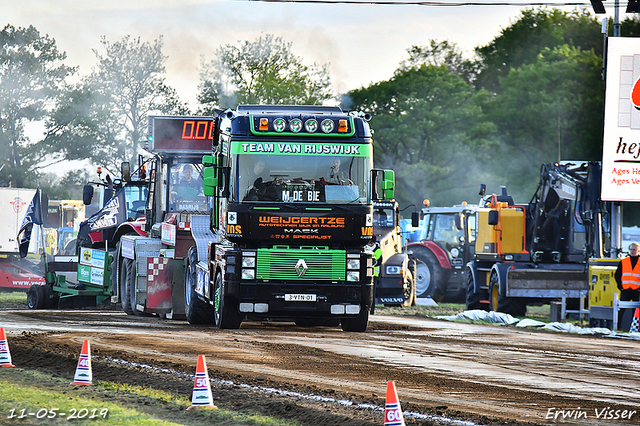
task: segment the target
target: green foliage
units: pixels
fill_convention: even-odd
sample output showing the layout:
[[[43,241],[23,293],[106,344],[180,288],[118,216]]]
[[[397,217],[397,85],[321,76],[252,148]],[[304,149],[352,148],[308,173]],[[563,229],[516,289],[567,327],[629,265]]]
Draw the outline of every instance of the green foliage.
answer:
[[[36,122],[47,118],[60,98],[65,79],[76,70],[61,63],[67,54],[58,51],[55,41],[47,36],[43,36],[32,26],[25,28],[17,28],[7,24],[0,33],[0,156],[5,166],[0,173],[0,185],[11,185],[15,187],[35,187],[39,169],[45,164],[45,160],[51,152],[46,142],[30,141],[25,135],[25,125],[30,122]]]
[[[484,173],[478,163],[488,156],[492,144],[489,138],[494,129],[492,123],[485,119],[481,106],[485,98],[484,93],[475,93],[474,88],[460,77],[452,74],[445,65],[440,66],[423,64],[406,69],[398,69],[392,79],[350,92],[352,107],[373,114],[372,126],[375,131],[374,140],[374,162],[377,168],[392,168],[396,170],[397,187],[396,198],[403,204],[415,204],[425,198],[430,198],[434,205],[458,204],[477,188],[477,180],[470,180],[469,176],[480,176]]]
[[[267,35],[258,37],[254,42],[242,41],[239,47],[231,45],[221,46],[216,52],[216,58],[208,63],[203,60],[201,64],[201,81],[199,88],[198,100],[202,104],[201,112],[208,112],[217,107],[234,107],[238,104],[298,104],[317,105],[333,98],[327,65],[320,67],[315,64],[309,66],[302,64],[302,59],[291,52],[292,43],[287,43],[280,37]]]
[[[98,63],[91,75],[83,82],[82,89],[88,96],[87,101],[92,103],[91,108],[84,109],[84,119],[74,123],[73,131],[81,136],[95,137],[97,142],[93,144],[90,156],[95,163],[104,165],[112,172],[118,171],[121,161],[127,161],[136,164],[137,155],[141,152],[140,141],[145,139],[146,135],[148,116],[154,114],[188,114],[188,107],[179,101],[175,90],[166,85],[164,77],[166,57],[162,52],[163,45],[162,36],[150,43],[126,36],[120,41],[112,43],[102,37],[101,42],[106,53],[102,54],[94,50]]]
[[[635,14],[627,18],[621,22],[620,33],[622,37],[640,37],[640,16]]]
[[[399,69],[404,70],[418,67],[422,65],[446,66],[452,74],[460,76],[465,82],[470,83],[474,81],[477,73],[478,63],[469,59],[465,59],[462,53],[455,43],[444,41],[431,40],[428,46],[413,46],[408,50],[409,58],[401,62]]]
[[[487,115],[497,125],[502,143],[502,153],[511,160],[506,164],[501,158],[496,158],[496,170],[500,170],[503,179],[520,190],[525,189],[530,195],[537,184],[539,164],[563,160],[598,160],[601,156],[601,146],[603,127],[604,84],[600,77],[601,60],[591,51],[583,51],[576,47],[563,45],[550,49],[544,49],[538,56],[536,62],[513,68],[501,82],[501,94],[493,97],[486,107]],[[523,169],[522,164],[531,165]]]
[[[476,83],[478,87],[483,87],[493,93],[501,90],[500,80],[508,75],[511,69],[536,61],[538,54],[546,48],[551,49],[565,44],[579,48],[584,51],[593,50],[598,57],[602,57],[603,45],[603,40],[600,23],[586,9],[569,13],[554,9],[538,8],[523,11],[518,20],[508,27],[502,30],[501,34],[486,46],[476,48],[476,53],[480,56],[481,69]]]

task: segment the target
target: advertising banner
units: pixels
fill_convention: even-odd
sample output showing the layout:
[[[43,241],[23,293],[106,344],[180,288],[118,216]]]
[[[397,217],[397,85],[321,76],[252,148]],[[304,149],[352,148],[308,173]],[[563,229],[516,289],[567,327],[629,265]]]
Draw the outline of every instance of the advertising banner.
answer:
[[[602,200],[611,201],[626,201],[635,202],[640,201],[640,44],[640,38],[626,38],[617,37],[608,39],[608,51],[604,132],[602,166]]]

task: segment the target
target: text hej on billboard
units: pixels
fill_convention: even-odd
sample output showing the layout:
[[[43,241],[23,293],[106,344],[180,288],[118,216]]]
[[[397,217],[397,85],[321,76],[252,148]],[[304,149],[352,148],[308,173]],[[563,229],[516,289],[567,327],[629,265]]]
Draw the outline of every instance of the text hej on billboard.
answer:
[[[628,201],[635,202],[640,201],[640,55],[640,38],[608,38],[608,55],[603,150],[602,165],[602,190],[601,199],[609,201]]]

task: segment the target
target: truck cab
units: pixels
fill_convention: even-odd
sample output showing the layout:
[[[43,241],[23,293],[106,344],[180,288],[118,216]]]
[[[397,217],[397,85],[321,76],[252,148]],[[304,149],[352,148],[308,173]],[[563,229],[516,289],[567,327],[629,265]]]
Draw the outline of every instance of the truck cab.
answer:
[[[373,219],[373,232],[382,251],[382,263],[379,269],[379,275],[375,277],[375,298],[376,304],[381,304],[385,306],[414,306],[416,291],[413,275],[415,268],[402,244],[402,230],[400,226],[400,213],[398,203],[394,200],[380,200],[374,202]]]
[[[205,176],[205,186],[214,199],[212,214],[212,231],[215,237],[210,244],[208,264],[198,264],[198,273],[210,284],[193,290],[198,312],[206,312],[208,303],[213,305],[215,323],[220,328],[237,328],[244,319],[264,319],[287,320],[309,325],[340,322],[344,330],[365,332],[373,299],[371,254],[363,250],[372,235],[374,181],[378,179],[389,197],[393,196],[394,174],[390,171],[374,170],[372,163],[373,143],[367,115],[345,112],[338,107],[316,106],[265,106],[243,105],[219,114],[219,138],[214,138],[214,153],[205,162],[210,170]]]

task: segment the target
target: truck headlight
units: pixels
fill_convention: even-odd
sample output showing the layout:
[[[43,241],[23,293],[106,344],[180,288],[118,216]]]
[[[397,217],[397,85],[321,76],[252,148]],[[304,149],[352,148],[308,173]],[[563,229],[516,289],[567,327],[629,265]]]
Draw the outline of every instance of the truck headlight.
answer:
[[[255,270],[253,269],[243,269],[242,272],[242,279],[245,280],[251,280],[255,279]]]
[[[356,282],[360,281],[360,275],[359,271],[347,271],[346,277],[348,282]]]
[[[360,268],[360,260],[359,258],[357,259],[347,259],[347,269],[350,270],[359,270]]]
[[[242,260],[242,267],[247,268],[255,268],[256,262],[256,258],[254,257],[243,257]]]
[[[390,265],[386,267],[386,274],[389,275],[398,275],[402,274],[402,268],[399,266]]]

